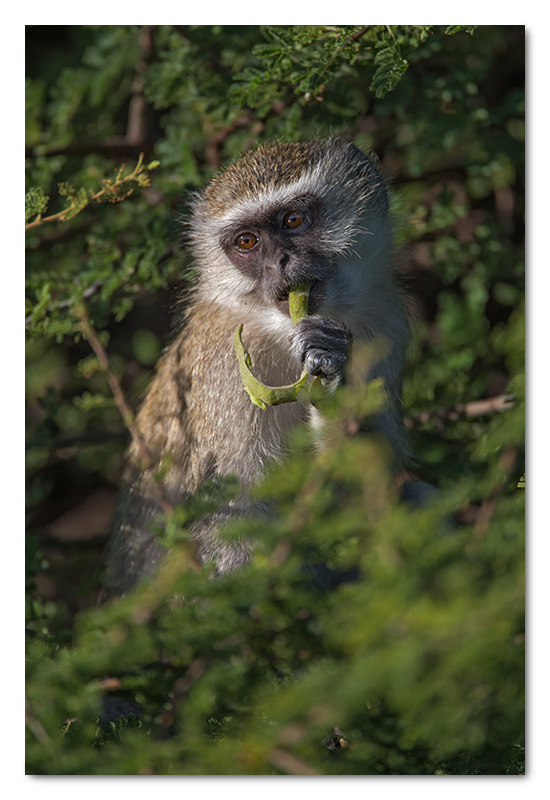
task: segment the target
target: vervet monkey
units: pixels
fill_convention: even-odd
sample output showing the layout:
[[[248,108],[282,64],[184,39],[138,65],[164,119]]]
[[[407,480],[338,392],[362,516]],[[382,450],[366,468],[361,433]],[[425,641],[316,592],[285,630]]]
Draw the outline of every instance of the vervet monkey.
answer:
[[[362,342],[383,342],[385,355],[362,380],[382,376],[388,403],[372,424],[390,442],[398,466],[407,450],[400,412],[402,372],[408,333],[404,304],[392,276],[393,243],[386,185],[373,161],[352,144],[338,138],[298,143],[273,143],[249,152],[217,175],[195,201],[188,228],[197,277],[182,328],[163,358],[136,420],[154,464],[169,463],[163,482],[164,492],[174,505],[197,491],[206,479],[233,474],[239,481],[241,493],[228,509],[196,526],[197,559],[212,564],[217,575],[230,571],[248,562],[253,544],[223,542],[217,535],[224,518],[247,512],[246,492],[260,480],[268,463],[284,458],[287,435],[293,426],[318,416],[315,408],[298,402],[262,409],[252,403],[243,386],[233,343],[234,330],[242,323],[245,343],[253,358],[254,373],[266,384],[274,386],[294,382],[302,369],[333,387],[345,379],[350,350]],[[149,525],[162,510],[151,470],[143,470],[135,441],[129,448],[127,464],[113,522],[105,586],[108,595],[125,594],[141,577],[153,575],[165,553]],[[289,314],[288,291],[303,283],[310,284],[309,315],[293,327]]]

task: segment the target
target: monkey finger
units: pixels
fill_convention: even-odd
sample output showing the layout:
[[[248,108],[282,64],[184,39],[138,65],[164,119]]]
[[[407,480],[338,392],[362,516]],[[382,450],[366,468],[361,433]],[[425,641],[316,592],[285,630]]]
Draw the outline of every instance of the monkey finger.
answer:
[[[301,320],[295,327],[289,336],[293,347],[300,360],[304,362],[309,351],[313,349],[328,352],[339,352],[345,355],[351,344],[352,338],[351,332],[337,321],[312,317],[308,317]]]
[[[312,349],[308,351],[304,360],[304,367],[309,374],[313,376],[319,376],[329,382],[339,379],[342,375],[347,360],[345,352],[334,351],[330,352],[317,349]]]

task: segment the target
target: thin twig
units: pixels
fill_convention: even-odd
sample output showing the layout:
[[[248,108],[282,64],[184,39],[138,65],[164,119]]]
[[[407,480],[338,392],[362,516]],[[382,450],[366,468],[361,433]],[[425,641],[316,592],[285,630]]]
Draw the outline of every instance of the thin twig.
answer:
[[[206,659],[199,657],[192,662],[184,675],[177,679],[170,694],[169,702],[167,707],[160,719],[160,726],[165,729],[169,728],[174,724],[179,707],[191,688],[195,683],[204,673],[208,667],[208,662]]]
[[[332,55],[326,63],[320,70],[317,75],[317,80],[320,81],[321,77],[329,70],[336,59],[340,56],[347,46],[350,43],[359,39],[374,26],[366,26],[351,34],[342,41],[339,47],[335,49]]]
[[[43,744],[47,744],[50,742],[50,738],[48,734],[39,720],[29,712],[26,712],[26,723],[33,734],[35,738]]]
[[[355,41],[362,37],[366,33],[370,30],[376,26],[370,24],[369,26],[365,26],[359,30],[355,32],[346,38],[343,43],[342,47],[344,47],[351,42]]]
[[[490,494],[483,502],[477,514],[474,526],[474,532],[477,539],[483,538],[489,531],[490,523],[497,506],[497,501],[508,483],[509,477],[515,468],[518,452],[516,447],[509,446],[504,449],[499,458],[498,464],[501,475],[496,485]]]
[[[493,397],[458,405],[454,408],[450,409],[438,409],[430,411],[424,411],[416,415],[405,418],[405,425],[409,430],[417,425],[425,425],[431,423],[442,425],[446,422],[452,422],[462,419],[469,419],[488,414],[504,411],[514,407],[514,395],[500,395]]]
[[[97,358],[100,366],[105,374],[117,406],[121,414],[124,423],[131,435],[145,469],[153,469],[155,464],[136,423],[134,415],[126,400],[118,379],[111,369],[108,357],[91,323],[85,304],[81,302],[76,306],[75,313],[79,320],[82,332]],[[173,507],[167,498],[162,483],[156,479],[154,482],[163,511],[167,514],[173,512]]]
[[[142,26],[139,36],[139,57],[135,69],[135,76],[131,88],[131,96],[129,106],[126,133],[127,142],[139,145],[148,139],[148,112],[150,108],[145,97],[144,88],[144,75],[152,58],[153,30],[155,26]]]
[[[73,204],[59,212],[45,217],[38,216],[35,220],[26,224],[25,231],[48,223],[58,221],[64,221],[68,215],[75,215],[92,201],[101,202],[106,196],[118,200],[123,199],[117,196],[118,189],[124,184],[130,182],[143,173],[143,162],[144,154],[140,153],[136,166],[132,172],[124,177],[122,174],[122,167],[119,171],[115,181],[103,180],[103,188],[89,197],[82,207],[77,209]]]
[[[93,296],[104,284],[104,280],[98,280],[90,284],[82,293],[82,299],[87,300]],[[74,296],[60,301],[52,306],[47,307],[46,314],[50,314],[54,309],[61,311],[71,307],[75,302]],[[32,320],[32,313],[25,318],[25,324],[28,325]]]

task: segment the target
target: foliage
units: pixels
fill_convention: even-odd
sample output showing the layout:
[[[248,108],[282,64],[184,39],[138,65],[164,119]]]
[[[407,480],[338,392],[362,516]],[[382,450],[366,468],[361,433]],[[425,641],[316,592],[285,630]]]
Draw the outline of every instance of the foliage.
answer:
[[[28,587],[28,771],[37,774],[515,774],[523,770],[524,271],[523,266],[524,29],[499,26],[28,26],[31,43],[27,81],[27,229]],[[190,569],[186,525],[212,500],[210,491],[158,528],[171,552],[162,573],[133,596],[96,608],[102,538],[77,537],[86,510],[72,526],[72,540],[59,539],[57,522],[101,491],[113,493],[128,432],[110,390],[115,380],[135,409],[180,309],[193,270],[180,243],[180,222],[190,193],[205,183],[214,170],[259,140],[306,138],[342,130],[362,148],[375,150],[393,183],[392,200],[403,248],[403,280],[417,307],[416,345],[403,391],[416,472],[443,489],[435,506],[417,512],[396,503],[381,442],[335,432],[330,447],[318,454],[304,431],[296,438],[292,460],[271,471],[259,495],[279,510],[274,521],[261,521],[262,543],[250,568],[219,582]],[[348,420],[372,401],[373,386],[365,399],[344,391],[327,414]],[[478,414],[472,407],[506,393],[515,399],[503,414]],[[361,580],[324,591],[329,568],[348,576],[358,566]],[[255,533],[259,525],[252,519],[227,532],[228,537]],[[457,511],[463,524],[451,529],[442,519]],[[98,353],[108,354],[108,374]]]
[[[116,203],[122,201],[132,193],[133,189],[124,187],[125,184],[134,182],[142,188],[150,186],[150,179],[146,171],[156,168],[159,164],[157,160],[143,167],[143,155],[141,155],[135,168],[130,174],[124,174],[124,167],[120,168],[114,181],[107,179],[102,180],[103,188],[97,192],[89,193],[84,189],[77,190],[66,182],[59,184],[58,191],[60,196],[67,198],[66,207],[60,212],[44,219],[42,215],[47,205],[48,199],[44,195],[41,188],[31,188],[26,196],[25,208],[26,230],[54,221],[67,221],[81,212],[91,201]]]

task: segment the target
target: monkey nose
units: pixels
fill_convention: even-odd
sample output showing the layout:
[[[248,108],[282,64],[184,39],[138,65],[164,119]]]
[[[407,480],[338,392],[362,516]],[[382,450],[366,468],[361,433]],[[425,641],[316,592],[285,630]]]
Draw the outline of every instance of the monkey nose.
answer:
[[[284,254],[280,257],[279,262],[279,267],[283,270],[284,270],[288,263],[290,258],[289,254]]]

